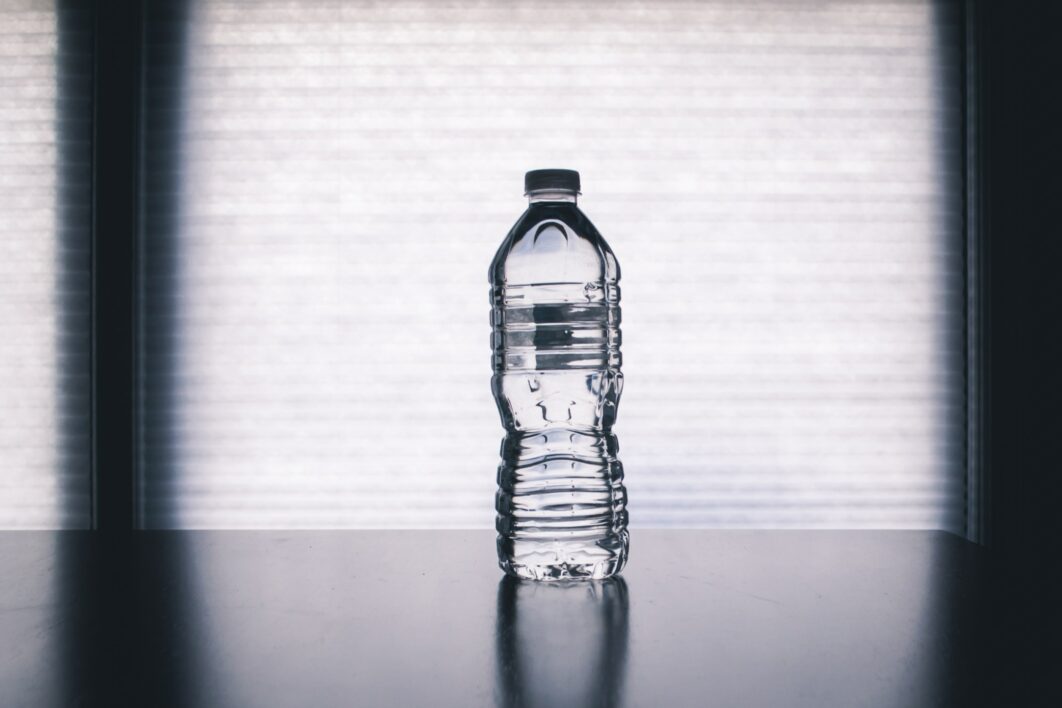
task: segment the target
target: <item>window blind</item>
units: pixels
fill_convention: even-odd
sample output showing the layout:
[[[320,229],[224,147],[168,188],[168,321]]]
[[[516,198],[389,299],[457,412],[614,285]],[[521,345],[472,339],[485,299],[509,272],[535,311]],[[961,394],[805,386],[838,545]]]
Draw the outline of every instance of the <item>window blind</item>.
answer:
[[[501,428],[491,396],[486,268],[497,245],[524,207],[520,180],[526,168],[569,167],[582,172],[584,210],[613,246],[622,266],[625,389],[617,425],[634,526],[962,528],[964,412],[960,13],[956,2],[549,1],[248,2],[154,3],[147,20],[141,517],[149,527],[489,527]]]
[[[37,0],[1,0],[0,5],[0,333],[0,518],[0,528],[86,528],[90,522],[90,246],[92,58],[91,8]]]

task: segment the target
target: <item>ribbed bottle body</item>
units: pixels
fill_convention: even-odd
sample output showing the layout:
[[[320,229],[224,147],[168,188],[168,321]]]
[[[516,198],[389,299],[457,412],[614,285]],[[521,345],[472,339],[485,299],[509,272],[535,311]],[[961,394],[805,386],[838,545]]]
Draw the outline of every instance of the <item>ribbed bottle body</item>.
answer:
[[[620,349],[619,267],[609,247],[574,203],[533,204],[505,239],[491,267],[493,375],[492,388],[507,435],[502,443],[496,500],[499,562],[508,574],[531,579],[606,578],[622,570],[628,551],[626,494],[616,438],[612,433],[623,384]]]

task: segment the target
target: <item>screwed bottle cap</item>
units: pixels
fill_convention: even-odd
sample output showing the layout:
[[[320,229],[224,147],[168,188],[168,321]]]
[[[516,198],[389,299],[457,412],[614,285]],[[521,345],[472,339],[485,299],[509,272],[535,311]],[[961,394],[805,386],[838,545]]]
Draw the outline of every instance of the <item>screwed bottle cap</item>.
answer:
[[[540,191],[554,190],[571,192],[576,194],[580,194],[580,177],[578,171],[566,169],[540,169],[529,171],[525,174],[525,194]]]

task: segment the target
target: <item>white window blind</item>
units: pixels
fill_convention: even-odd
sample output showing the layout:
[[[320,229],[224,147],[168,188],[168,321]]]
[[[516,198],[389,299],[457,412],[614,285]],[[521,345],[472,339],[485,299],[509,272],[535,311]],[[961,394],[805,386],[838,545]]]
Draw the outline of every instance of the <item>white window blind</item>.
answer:
[[[241,2],[205,0],[149,8],[146,80],[142,523],[152,527],[490,527],[501,428],[491,395],[486,269],[494,250],[523,208],[522,173],[533,167],[570,167],[583,173],[583,208],[613,246],[622,266],[625,389],[616,429],[628,478],[632,526],[961,528],[963,519],[963,268],[959,11],[956,2],[662,1]]]
[[[90,522],[90,406],[89,361],[90,327],[91,70],[92,62],[91,7],[37,0],[0,0],[0,334],[0,528],[85,528]]]

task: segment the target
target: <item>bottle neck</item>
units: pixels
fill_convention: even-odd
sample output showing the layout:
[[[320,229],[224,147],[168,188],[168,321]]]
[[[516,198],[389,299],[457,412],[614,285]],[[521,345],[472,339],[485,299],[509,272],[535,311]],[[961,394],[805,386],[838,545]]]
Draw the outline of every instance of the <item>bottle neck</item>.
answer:
[[[577,204],[577,193],[572,191],[564,190],[541,190],[533,192],[527,194],[529,200],[529,204],[535,204],[552,202],[553,203],[562,203]]]

